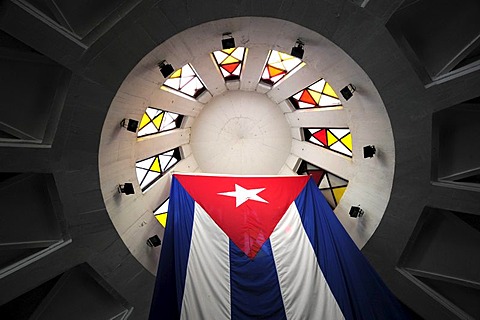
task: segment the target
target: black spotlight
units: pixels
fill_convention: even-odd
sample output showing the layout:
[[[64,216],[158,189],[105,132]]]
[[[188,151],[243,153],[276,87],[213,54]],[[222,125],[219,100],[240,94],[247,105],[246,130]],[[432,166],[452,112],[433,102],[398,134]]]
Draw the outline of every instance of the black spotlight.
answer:
[[[350,84],[340,90],[340,92],[345,99],[345,100],[349,100],[352,97],[354,92],[356,91],[356,87],[354,85]]]
[[[150,247],[156,247],[161,245],[161,241],[158,235],[154,235],[147,240],[146,244]]]
[[[222,34],[222,49],[228,49],[235,48],[235,41],[231,33],[229,32],[227,32]]]
[[[376,150],[375,146],[371,145],[368,145],[363,147],[363,154],[364,158],[371,158],[375,155],[376,151]]]
[[[172,65],[167,63],[166,60],[162,60],[159,64],[158,62],[158,66],[164,78],[166,78],[171,75],[174,71]]]
[[[126,195],[130,195],[135,193],[134,190],[133,184],[131,183],[126,183],[124,184],[120,184],[118,188],[119,193],[124,193]]]
[[[132,132],[136,132],[136,131],[138,127],[139,121],[131,119],[124,119],[120,122],[120,126],[126,128],[128,132],[129,131]]]
[[[361,206],[352,206],[349,212],[350,217],[356,218],[358,217],[362,217],[364,213],[364,211],[359,207]]]
[[[297,40],[294,47],[292,47],[291,51],[291,55],[300,59],[302,59],[304,54],[304,42],[299,39],[297,39]]]

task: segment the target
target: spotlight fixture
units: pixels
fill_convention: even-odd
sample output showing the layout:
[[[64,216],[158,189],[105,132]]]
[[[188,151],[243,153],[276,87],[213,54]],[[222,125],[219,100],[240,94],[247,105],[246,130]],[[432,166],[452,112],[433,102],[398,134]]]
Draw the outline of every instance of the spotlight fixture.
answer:
[[[235,41],[231,33],[232,32],[226,32],[222,34],[222,49],[228,49],[235,48]]]
[[[376,151],[376,149],[374,145],[368,145],[363,147],[363,154],[364,158],[371,158],[375,155]]]
[[[161,241],[158,235],[154,235],[147,240],[146,244],[150,247],[156,247],[161,245]]]
[[[352,84],[348,84],[348,85],[344,87],[344,88],[340,90],[340,92],[345,99],[345,100],[349,100],[353,95],[353,94],[356,90],[356,87]]]
[[[291,55],[300,59],[302,59],[304,54],[304,43],[302,40],[298,39],[297,39],[294,47],[292,47],[291,51]]]
[[[171,75],[174,71],[172,65],[167,63],[166,60],[162,60],[159,64],[158,62],[158,66],[164,78],[166,78]]]
[[[364,211],[361,209],[359,205],[357,206],[352,206],[349,212],[350,217],[354,218],[361,217],[364,215]]]
[[[136,132],[136,131],[138,127],[139,121],[131,119],[124,119],[120,122],[120,126],[126,128],[128,132],[129,131],[132,132]]]
[[[118,188],[119,193],[124,193],[126,195],[130,195],[135,193],[134,190],[133,184],[131,183],[123,183],[125,184],[120,184]]]

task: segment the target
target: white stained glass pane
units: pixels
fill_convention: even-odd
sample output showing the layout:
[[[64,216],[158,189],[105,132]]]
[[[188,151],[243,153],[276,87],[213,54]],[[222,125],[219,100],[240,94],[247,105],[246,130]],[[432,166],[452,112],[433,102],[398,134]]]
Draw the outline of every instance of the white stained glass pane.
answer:
[[[148,170],[139,168],[136,168],[137,179],[139,183],[140,184],[144,177],[148,172]]]
[[[179,90],[180,88],[180,78],[170,78],[166,80],[165,79],[164,85],[168,86],[174,89]]]
[[[291,59],[283,61],[283,66],[284,64],[285,68],[287,71],[288,72],[292,70],[296,67],[301,63],[301,60],[299,59]]]
[[[330,188],[330,186],[328,182],[327,176],[328,174],[326,173],[323,177],[319,185],[319,188],[322,189]]]
[[[330,97],[326,95],[322,95],[319,102],[319,105],[323,107],[324,106],[337,106],[341,104],[340,100],[335,98]]]
[[[153,108],[149,107],[147,108],[145,113],[151,118],[149,119],[154,119],[158,114],[162,112],[163,111]]]
[[[309,89],[314,90],[321,93],[323,90],[325,85],[325,81],[326,80],[322,79],[321,80],[315,83],[308,87]]]
[[[227,54],[221,51],[216,51],[214,52],[213,53],[215,58],[217,62],[217,64],[221,64],[228,56]]]
[[[238,47],[232,52],[231,56],[232,56],[239,60],[242,60],[244,55],[245,48],[243,47]]]
[[[294,95],[293,96],[294,99],[299,100],[303,92],[303,90]]]
[[[183,87],[182,87],[181,91],[184,93],[189,95],[193,97],[195,93],[197,88],[196,85],[195,79],[190,79],[193,80],[189,82]]]
[[[155,157],[150,157],[152,158],[149,158],[139,161],[136,163],[136,167],[145,169],[149,170],[152,164],[155,159]]]
[[[222,72],[223,77],[226,77],[230,75],[230,73],[224,69],[222,68],[220,68],[221,74]]]
[[[203,84],[197,76],[195,79],[196,89],[200,89],[204,87]]]
[[[313,136],[311,137],[310,137],[309,141],[315,144],[322,146],[324,146],[324,144]]]
[[[335,129],[331,128],[333,129],[329,129],[336,137],[340,139],[344,137],[346,135],[350,133],[350,130],[348,129]]]
[[[175,129],[176,127],[176,126],[175,122],[171,122],[168,124],[163,125],[163,124],[162,122],[162,127],[161,129],[162,131],[167,130]]]
[[[326,189],[328,190],[321,190],[322,194],[323,194],[327,201],[331,206],[335,206],[336,205],[332,193],[330,189]]]
[[[194,76],[191,76],[187,77],[181,77],[180,82],[180,87],[179,87],[182,92],[185,87],[186,86],[190,83],[192,83],[190,82],[196,78]]]
[[[234,75],[235,75],[239,76],[240,74],[241,69],[241,65],[240,63],[232,73]]]
[[[196,76],[196,75],[192,68],[189,64],[186,65],[182,67],[182,72],[181,77],[192,77]]]
[[[278,62],[274,63],[270,63],[270,67],[271,66],[278,69],[283,70],[285,70],[286,69],[283,63],[281,62]]]
[[[329,178],[331,187],[337,187],[346,186],[348,183],[349,182],[345,180],[332,174],[329,174]]]
[[[270,53],[269,59],[268,60],[268,64],[271,64],[277,62],[281,62],[281,59],[278,51],[272,50]]]
[[[138,136],[143,136],[145,135],[157,133],[158,131],[154,124],[151,121],[150,123],[140,130],[139,129]]]
[[[268,72],[268,68],[266,67],[263,72],[262,77],[264,79],[269,79],[270,77],[269,73]]]
[[[351,156],[352,154],[349,149],[344,146],[340,141],[337,141],[337,142],[331,145],[330,148],[331,149],[346,155]]]
[[[141,188],[143,189],[144,188],[150,183],[156,179],[161,175],[159,172],[149,171],[151,172],[148,172],[143,181],[141,184]]]
[[[163,213],[167,213],[168,211],[169,199],[167,199],[156,211],[155,209],[154,215],[157,215]]]
[[[167,167],[170,161],[173,157],[170,155],[159,155],[160,164],[162,171],[166,171],[167,169]]]
[[[282,74],[278,75],[274,77],[273,76],[270,80],[275,83],[281,79],[285,74]]]
[[[310,108],[314,107],[314,105],[302,102],[303,101],[298,101],[299,107],[300,108]]]
[[[165,169],[165,171],[169,169],[175,165],[178,161],[176,158],[172,157],[170,162],[167,165]]]
[[[319,129],[314,129],[308,128],[310,129],[307,129],[312,135],[319,131]]]

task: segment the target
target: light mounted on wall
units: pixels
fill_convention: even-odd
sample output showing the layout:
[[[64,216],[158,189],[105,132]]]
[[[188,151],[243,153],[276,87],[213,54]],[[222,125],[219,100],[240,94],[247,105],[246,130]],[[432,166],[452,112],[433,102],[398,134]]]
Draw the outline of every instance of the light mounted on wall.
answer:
[[[152,247],[156,247],[161,245],[161,241],[157,234],[151,237],[146,241],[147,246]]]
[[[353,94],[356,90],[356,87],[352,84],[348,84],[348,85],[344,87],[344,88],[340,90],[340,92],[345,99],[345,100],[349,100],[353,95]]]
[[[120,193],[124,193],[126,195],[130,195],[135,193],[134,188],[132,183],[123,183],[125,184],[120,184],[118,187],[118,192]]]
[[[138,127],[139,121],[131,119],[124,119],[120,122],[120,126],[127,129],[127,131],[133,132],[137,132],[136,131]]]
[[[375,155],[376,151],[376,149],[374,145],[368,145],[363,147],[363,154],[364,158],[371,158]]]
[[[232,32],[226,32],[222,34],[222,48],[223,50],[228,49],[235,48],[235,41],[231,33]]]
[[[361,217],[365,214],[364,213],[363,209],[360,208],[360,205],[356,206],[352,206],[349,212],[350,217],[354,218]]]
[[[304,54],[304,45],[305,45],[303,41],[299,39],[297,39],[294,47],[292,47],[291,51],[291,55],[300,59],[302,59]]]
[[[174,69],[171,64],[169,64],[165,61],[167,60],[162,60],[159,64],[158,62],[158,66],[164,78],[166,78],[171,75],[174,71]]]

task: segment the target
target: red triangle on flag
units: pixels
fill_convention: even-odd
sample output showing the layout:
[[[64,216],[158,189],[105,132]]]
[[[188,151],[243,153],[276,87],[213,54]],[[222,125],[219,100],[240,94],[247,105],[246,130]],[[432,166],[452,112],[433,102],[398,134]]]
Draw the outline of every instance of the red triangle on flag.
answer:
[[[174,174],[174,175],[189,194],[209,215],[215,222],[227,235],[249,258],[253,259],[269,237],[284,214],[306,184],[309,178],[308,176],[270,177],[235,177]],[[240,204],[235,196],[235,192],[243,189],[251,194],[255,194]]]

